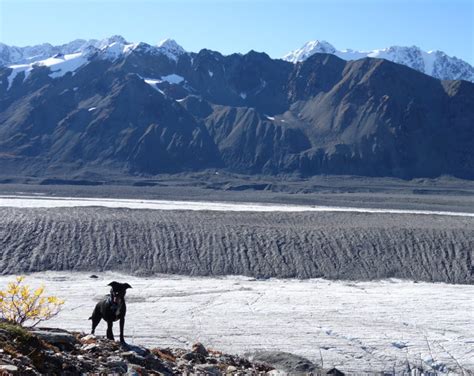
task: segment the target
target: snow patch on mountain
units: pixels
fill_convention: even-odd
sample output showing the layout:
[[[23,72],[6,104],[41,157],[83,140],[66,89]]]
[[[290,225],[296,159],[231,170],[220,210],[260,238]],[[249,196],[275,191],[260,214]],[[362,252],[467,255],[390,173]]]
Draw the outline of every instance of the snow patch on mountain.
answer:
[[[29,64],[14,65],[9,67],[13,70],[8,77],[8,85],[7,89],[8,91],[17,75],[23,72],[25,75],[23,81],[26,79],[34,68],[44,66],[50,68],[51,72],[49,75],[52,78],[56,78],[64,76],[67,72],[73,72],[83,65],[87,63],[88,59],[83,53],[74,53],[76,54],[62,55],[59,54],[47,59],[37,62]]]
[[[145,83],[146,83],[161,94],[165,96],[166,95],[163,90],[160,89],[157,85],[163,82],[162,80],[148,78],[144,78]]]
[[[101,58],[111,60],[113,61],[119,58],[122,54],[127,53],[130,51],[130,45],[125,45],[121,43],[117,42],[115,42],[111,44],[104,47],[100,50],[99,54]]]
[[[27,78],[32,69],[28,64],[25,65],[14,65],[9,67],[13,70],[7,78],[8,82],[7,90],[8,90],[12,87],[13,82],[17,75],[23,72],[24,76],[23,81]]]
[[[51,70],[50,77],[55,78],[60,77],[64,75],[69,72],[73,72],[81,66],[87,63],[88,59],[81,53],[76,53],[74,54],[66,55],[49,58],[37,64],[37,65],[42,66],[48,66]]]
[[[316,53],[326,53],[335,55],[340,58],[346,60],[356,60],[368,57],[373,58],[380,58],[404,65],[439,79],[450,80],[461,79],[474,82],[474,68],[468,63],[455,57],[451,57],[441,51],[423,51],[418,46],[405,47],[397,46],[369,51],[357,51],[349,49],[343,50],[338,50],[328,42],[315,40],[306,43],[299,49],[294,50],[283,57],[284,60],[294,63],[297,63],[305,60]]]
[[[171,84],[179,84],[184,81],[184,77],[180,76],[176,74],[169,74],[171,75],[163,76],[161,80],[166,81]]]

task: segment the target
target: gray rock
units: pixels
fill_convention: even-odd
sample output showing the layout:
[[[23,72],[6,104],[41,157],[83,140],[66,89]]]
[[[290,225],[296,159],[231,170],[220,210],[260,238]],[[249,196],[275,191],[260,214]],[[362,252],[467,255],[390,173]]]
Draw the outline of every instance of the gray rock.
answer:
[[[98,349],[98,345],[93,343],[89,344],[88,344],[81,347],[81,350],[86,351],[95,351],[93,350]]]
[[[16,372],[18,371],[18,367],[13,365],[0,365],[0,371],[12,372]]]
[[[218,362],[218,360],[216,358],[212,357],[208,357],[204,360],[206,360],[206,363],[213,364],[217,364]]]
[[[149,355],[145,357],[145,362],[146,368],[154,371],[157,372],[165,374],[170,373],[170,371],[160,359],[152,355]]]
[[[145,356],[151,353],[150,352],[147,348],[140,346],[133,345],[129,344],[125,344],[124,347],[127,351],[131,351],[139,355],[144,356]]]
[[[110,370],[110,372],[117,373],[124,373],[128,371],[128,363],[126,362],[110,362],[112,363],[107,363],[107,366]]]
[[[96,340],[97,337],[93,334],[89,334],[81,338],[81,341],[91,341]]]
[[[142,367],[145,366],[146,361],[144,357],[135,353],[136,352],[130,351],[128,352],[121,353],[121,357],[129,362],[133,364],[136,364],[142,366]]]
[[[206,356],[210,355],[209,354],[207,350],[202,344],[203,343],[198,342],[198,343],[193,344],[192,348],[192,352],[200,354],[206,357]]]
[[[141,376],[142,374],[140,368],[136,367],[135,368],[132,364],[129,368],[127,374],[126,372],[126,376]]]
[[[201,372],[207,375],[222,375],[222,373],[220,369],[216,366],[212,364],[203,364],[195,366],[195,370],[196,370],[199,372]]]
[[[278,371],[282,371],[286,373],[290,373],[293,375],[305,374],[313,372],[319,372],[321,369],[309,360],[303,357],[291,353],[276,351],[259,351],[249,355],[250,361],[263,363],[274,367]]]
[[[37,330],[32,333],[44,341],[61,348],[73,348],[78,342],[76,338],[72,334],[65,332],[61,332],[41,330]]]
[[[198,353],[194,352],[187,352],[189,353],[185,353],[182,357],[182,359],[186,360],[192,363],[204,363],[205,361],[205,357],[202,355]]]

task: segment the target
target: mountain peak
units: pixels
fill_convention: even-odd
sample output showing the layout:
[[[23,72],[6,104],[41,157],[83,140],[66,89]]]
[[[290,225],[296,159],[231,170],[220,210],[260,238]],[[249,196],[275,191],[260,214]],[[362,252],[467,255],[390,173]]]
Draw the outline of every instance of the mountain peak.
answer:
[[[186,52],[183,47],[178,44],[174,39],[173,39],[168,38],[161,41],[157,44],[157,47],[165,54],[169,57],[175,60],[181,55],[185,54]]]
[[[335,54],[336,50],[333,45],[326,41],[313,40],[306,43],[299,49],[292,51],[283,57],[283,59],[294,63],[305,60],[312,55],[316,53],[324,53]]]
[[[385,59],[400,64],[405,65],[411,68],[439,79],[446,80],[454,80],[461,79],[474,82],[474,68],[468,63],[455,57],[451,57],[441,51],[424,51],[417,46],[392,46],[385,48],[368,51],[359,51],[350,49],[340,50],[335,49],[333,45],[325,41],[314,40],[306,43],[300,48],[292,51],[283,57],[284,60],[294,63],[300,62],[305,60],[316,53],[326,53],[333,54],[342,59],[347,60],[356,60],[368,57]]]
[[[120,35],[113,35],[113,36],[106,38],[101,41],[103,43],[110,44],[114,43],[123,44],[129,44],[129,42],[127,42],[125,38]]]
[[[106,38],[103,39],[99,41],[92,41],[91,45],[101,50],[107,49],[108,47],[115,46],[124,46],[131,43],[127,42],[125,38],[119,35],[113,35],[113,36]]]

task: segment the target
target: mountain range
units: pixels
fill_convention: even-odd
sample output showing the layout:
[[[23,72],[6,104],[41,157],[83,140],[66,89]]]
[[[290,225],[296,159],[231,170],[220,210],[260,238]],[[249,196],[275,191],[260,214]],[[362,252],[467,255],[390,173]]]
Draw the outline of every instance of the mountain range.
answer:
[[[220,169],[251,174],[345,174],[369,176],[420,177],[435,177],[446,174],[469,179],[474,179],[474,83],[462,80],[442,81],[401,64],[379,58],[341,59],[335,53],[309,52],[287,60],[303,60],[294,63],[252,51],[246,54],[223,55],[218,52],[204,49],[197,53],[187,52],[171,39],[154,46],[144,43],[129,43],[119,35],[103,41],[77,40],[62,46],[45,45],[23,48],[0,46],[0,60],[5,65],[0,71],[0,175],[79,176],[122,174],[149,175],[208,169]]]
[[[401,64],[437,78],[445,80],[455,80],[460,79],[474,82],[474,67],[461,59],[449,56],[441,51],[424,51],[416,46],[407,47],[393,46],[387,48],[368,51],[358,51],[349,49],[343,50],[338,50],[332,45],[325,41],[314,40],[306,43],[300,48],[290,52],[283,57],[284,60],[296,63],[304,60],[315,53],[325,53],[335,55],[344,60],[356,60],[367,57],[381,58]],[[23,47],[9,46],[0,42],[0,66],[34,63],[56,55],[62,55],[103,49],[113,43],[133,46],[133,43],[128,43],[122,36],[117,35],[101,40],[90,40],[78,39],[68,43],[54,46],[48,43],[32,46]],[[156,47],[164,53],[168,53],[173,57],[187,52],[172,39],[164,39]]]
[[[338,50],[328,42],[315,40],[306,43],[299,49],[294,50],[283,57],[283,59],[294,63],[301,62],[316,53],[325,53],[332,54],[344,60],[356,60],[368,57],[385,59],[400,64],[404,65],[439,79],[446,80],[465,80],[474,82],[474,68],[468,63],[455,57],[451,57],[441,51],[423,51],[419,47],[415,46],[408,47],[394,46],[387,48],[368,51],[357,51],[349,49],[343,50]]]

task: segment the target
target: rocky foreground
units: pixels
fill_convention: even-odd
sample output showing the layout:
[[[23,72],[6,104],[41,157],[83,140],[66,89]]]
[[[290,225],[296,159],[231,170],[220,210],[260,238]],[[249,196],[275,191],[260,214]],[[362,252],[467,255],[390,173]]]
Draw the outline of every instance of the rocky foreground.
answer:
[[[272,359],[279,364],[276,368],[267,362],[253,362],[248,359],[205,348],[201,343],[194,344],[191,350],[182,349],[158,348],[149,349],[133,345],[122,345],[117,342],[82,333],[49,328],[27,329],[6,323],[0,323],[0,375],[90,375],[94,374],[107,375],[111,374],[124,375],[175,375],[179,374],[224,375],[273,375],[296,371],[296,373],[329,374],[344,375],[336,369],[325,370],[320,369],[303,358],[296,357],[283,363],[281,356],[269,355],[267,359]]]

